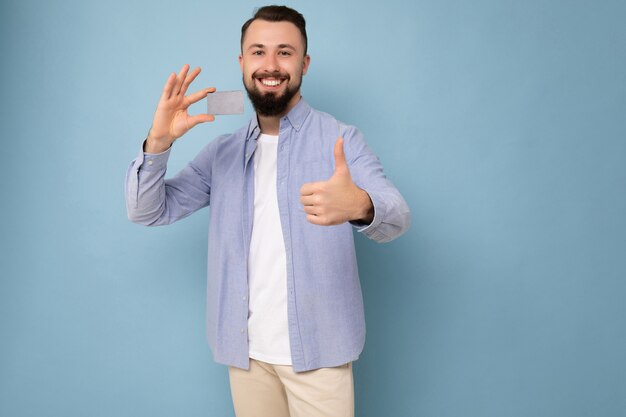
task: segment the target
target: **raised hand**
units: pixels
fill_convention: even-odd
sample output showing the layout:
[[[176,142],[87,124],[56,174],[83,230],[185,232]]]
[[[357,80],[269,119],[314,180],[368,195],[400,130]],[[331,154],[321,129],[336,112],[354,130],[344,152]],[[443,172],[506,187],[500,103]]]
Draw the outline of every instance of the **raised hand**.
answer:
[[[159,153],[168,149],[174,141],[198,124],[215,120],[214,116],[206,114],[189,115],[187,110],[190,105],[204,98],[210,93],[214,92],[216,88],[207,88],[186,96],[184,96],[189,86],[202,70],[198,67],[189,73],[189,65],[185,64],[178,75],[174,73],[170,74],[165,85],[156,110],[151,128],[146,141],[144,151],[150,153]]]
[[[338,138],[334,147],[335,167],[333,175],[327,181],[323,181],[304,184],[300,190],[301,195],[300,199],[309,222],[318,225],[335,225],[356,220],[368,224],[373,220],[374,212],[373,206],[368,194],[353,183],[343,149],[343,138]]]

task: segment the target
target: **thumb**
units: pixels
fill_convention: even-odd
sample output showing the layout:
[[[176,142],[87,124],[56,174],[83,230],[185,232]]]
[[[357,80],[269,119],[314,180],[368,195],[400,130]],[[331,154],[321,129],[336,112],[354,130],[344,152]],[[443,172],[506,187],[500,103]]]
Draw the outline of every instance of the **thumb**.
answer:
[[[334,151],[335,165],[334,175],[350,175],[349,172],[348,166],[346,162],[343,146],[344,140],[340,136],[335,143]]]
[[[193,116],[189,116],[187,120],[187,125],[188,129],[190,129],[201,123],[210,122],[214,121],[215,119],[214,115],[204,114],[198,114]]]

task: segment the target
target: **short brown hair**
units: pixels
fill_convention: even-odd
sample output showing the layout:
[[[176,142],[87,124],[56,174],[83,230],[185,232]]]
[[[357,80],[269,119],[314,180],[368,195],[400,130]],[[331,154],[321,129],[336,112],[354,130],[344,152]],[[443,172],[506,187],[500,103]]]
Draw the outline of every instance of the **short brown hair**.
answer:
[[[306,23],[302,14],[295,10],[285,6],[270,5],[262,7],[256,10],[252,18],[245,22],[241,30],[241,47],[243,52],[243,44],[245,33],[252,22],[257,19],[272,22],[280,22],[285,21],[293,23],[300,31],[304,42],[304,54],[306,55],[307,52],[308,42],[306,31]]]

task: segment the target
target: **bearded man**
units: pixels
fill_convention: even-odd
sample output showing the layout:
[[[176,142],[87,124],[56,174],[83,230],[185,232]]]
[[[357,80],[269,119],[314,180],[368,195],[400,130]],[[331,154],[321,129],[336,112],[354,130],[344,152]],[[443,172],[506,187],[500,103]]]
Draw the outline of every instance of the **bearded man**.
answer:
[[[188,115],[187,108],[216,90],[210,87],[186,96],[187,89],[201,70],[185,67],[168,77],[149,132],[139,156],[132,162],[126,177],[126,196],[129,219],[148,226],[170,224],[210,205],[207,300],[207,337],[215,360],[228,366],[236,417],[266,416],[271,417],[343,417],[355,415],[352,362],[359,357],[365,342],[364,312],[352,230],[378,242],[391,241],[409,228],[410,212],[402,196],[386,177],[378,159],[367,146],[360,131],[310,107],[301,96],[301,82],[309,67],[305,21],[299,12],[283,6],[261,7],[242,27],[240,63],[244,86],[257,114],[238,131],[213,139],[185,168],[172,178],[165,180],[166,164],[174,142],[197,124],[215,120],[213,114]]]

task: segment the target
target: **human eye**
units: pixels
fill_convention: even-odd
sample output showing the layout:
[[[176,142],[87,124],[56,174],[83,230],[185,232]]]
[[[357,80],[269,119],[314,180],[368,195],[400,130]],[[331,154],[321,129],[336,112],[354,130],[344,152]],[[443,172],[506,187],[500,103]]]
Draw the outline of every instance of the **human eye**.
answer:
[[[255,56],[259,56],[263,55],[263,50],[257,49],[259,50],[254,50],[250,53]]]
[[[282,50],[281,52],[280,50],[278,54],[281,56],[290,56],[292,55],[290,51],[286,50]]]

